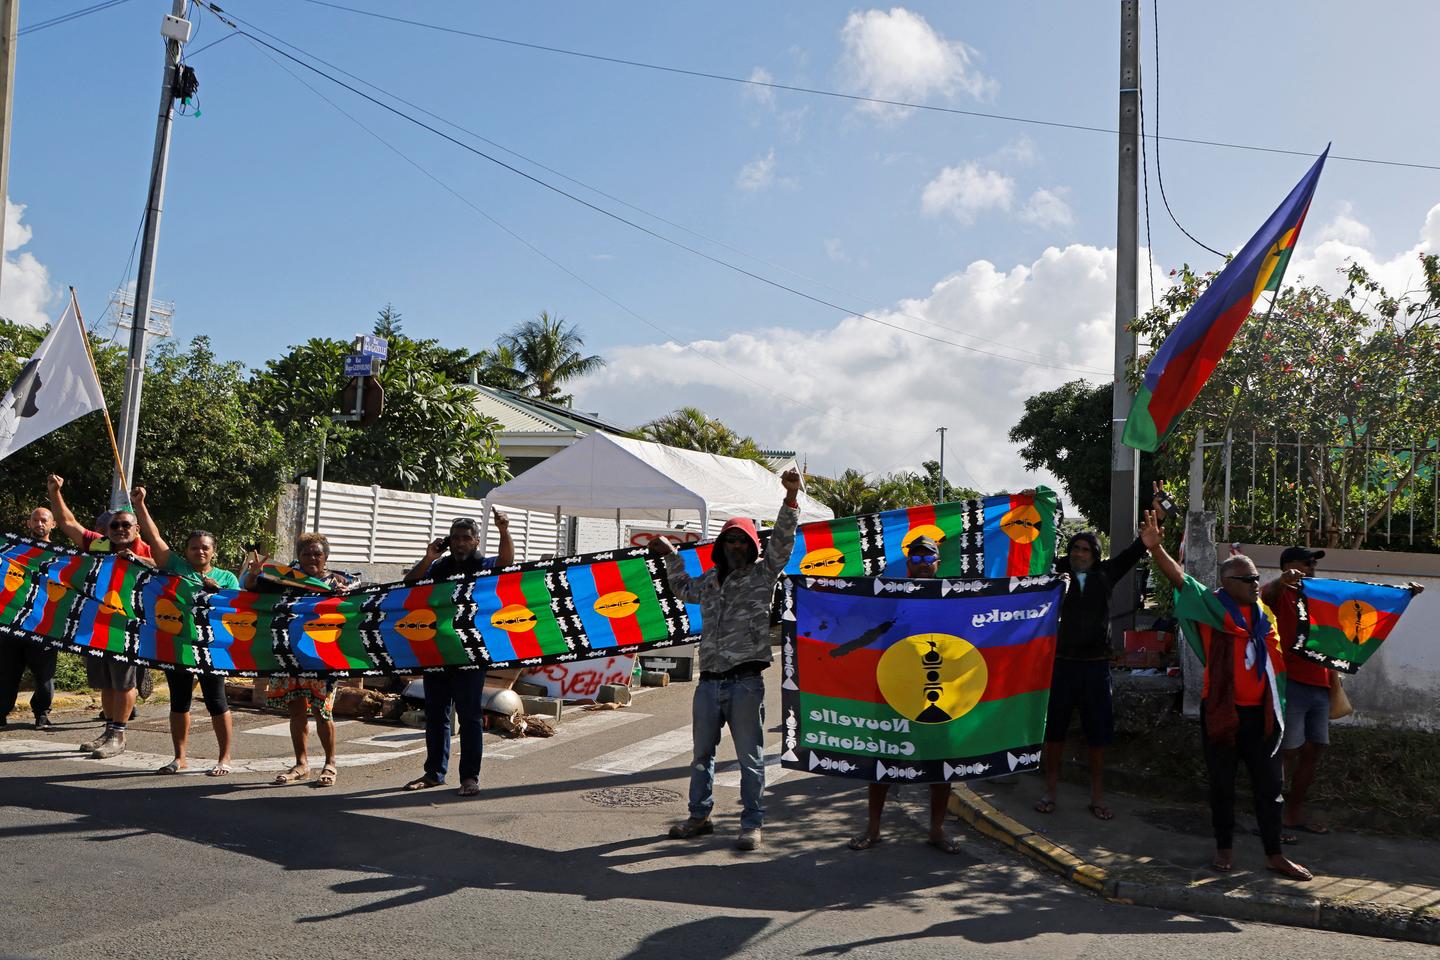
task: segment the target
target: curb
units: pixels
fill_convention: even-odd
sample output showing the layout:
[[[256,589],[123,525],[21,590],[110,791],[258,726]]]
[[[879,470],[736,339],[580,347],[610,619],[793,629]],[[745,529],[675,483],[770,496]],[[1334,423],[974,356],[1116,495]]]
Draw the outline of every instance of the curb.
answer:
[[[1386,906],[1367,901],[1239,891],[1223,892],[1182,885],[1146,883],[1113,877],[1103,868],[1086,862],[1069,851],[1003,813],[962,784],[953,784],[949,810],[981,833],[1000,842],[1061,877],[1117,903],[1138,905],[1243,920],[1301,927],[1366,936],[1440,945],[1440,914]]]

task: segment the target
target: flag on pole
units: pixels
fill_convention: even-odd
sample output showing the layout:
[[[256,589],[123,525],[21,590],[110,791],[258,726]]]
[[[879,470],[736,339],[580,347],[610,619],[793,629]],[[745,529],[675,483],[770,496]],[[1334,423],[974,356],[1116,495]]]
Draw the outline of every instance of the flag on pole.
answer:
[[[105,408],[104,398],[89,356],[85,330],[81,325],[73,298],[31,359],[27,361],[0,403],[0,460],[81,416]]]
[[[1329,150],[1329,146],[1256,234],[1211,283],[1165,340],[1150,362],[1124,428],[1123,443],[1142,451],[1155,452],[1181,414],[1195,400],[1263,291],[1278,292]]]

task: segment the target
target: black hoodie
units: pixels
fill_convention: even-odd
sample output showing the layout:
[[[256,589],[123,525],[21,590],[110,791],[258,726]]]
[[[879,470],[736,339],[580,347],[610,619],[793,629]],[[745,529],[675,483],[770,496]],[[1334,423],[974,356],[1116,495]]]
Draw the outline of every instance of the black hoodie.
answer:
[[[1070,573],[1071,581],[1063,600],[1057,640],[1056,658],[1080,660],[1108,660],[1112,655],[1110,640],[1110,597],[1116,582],[1140,560],[1147,550],[1139,537],[1118,555],[1094,564],[1086,574],[1084,588],[1080,586],[1079,575],[1069,570],[1068,551],[1076,540],[1086,540],[1097,558],[1099,554],[1098,538],[1087,531],[1072,537],[1066,548],[1067,557],[1058,558],[1057,571]]]

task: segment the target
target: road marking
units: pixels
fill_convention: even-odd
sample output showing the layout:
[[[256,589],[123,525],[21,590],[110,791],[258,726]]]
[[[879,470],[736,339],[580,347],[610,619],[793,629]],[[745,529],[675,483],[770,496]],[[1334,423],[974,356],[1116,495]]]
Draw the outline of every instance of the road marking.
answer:
[[[173,759],[169,754],[161,755],[129,750],[109,759],[95,760],[71,747],[58,746],[52,741],[13,739],[0,739],[0,754],[26,755],[31,759],[59,760],[139,770],[153,771]],[[231,767],[234,773],[269,773],[289,770],[295,762],[290,756],[265,758],[232,760]],[[424,748],[420,747],[412,750],[354,754],[340,753],[337,758],[338,768],[373,765],[401,757],[422,752]],[[213,761],[196,759],[189,768],[177,775],[202,775],[213,766]],[[312,775],[318,774],[319,767],[312,758]]]
[[[512,759],[563,744],[637,720],[647,718],[651,715],[625,710],[597,712],[580,719],[569,721],[557,726],[555,735],[549,738],[529,737],[508,741],[497,747],[485,749],[485,758]]]
[[[611,774],[633,774],[649,768],[676,756],[689,753],[693,745],[691,726],[687,726],[636,742],[625,747],[574,765],[574,769],[588,770]]]
[[[424,741],[426,734],[422,729],[389,732],[348,741],[344,741],[348,744],[392,748],[398,748]],[[452,743],[459,739],[458,734],[451,737]]]
[[[794,771],[780,766],[779,743],[765,747],[766,787],[778,783]],[[740,788],[742,771],[737,760],[726,763],[724,772],[718,772],[715,779],[716,787]]]

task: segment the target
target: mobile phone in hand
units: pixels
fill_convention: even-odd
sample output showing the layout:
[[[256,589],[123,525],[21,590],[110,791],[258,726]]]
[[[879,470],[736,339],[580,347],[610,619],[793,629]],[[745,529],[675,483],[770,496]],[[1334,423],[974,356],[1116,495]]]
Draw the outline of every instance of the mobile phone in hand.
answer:
[[[1176,511],[1176,504],[1164,488],[1160,486],[1155,495],[1155,499],[1158,503],[1164,516],[1168,516]]]

